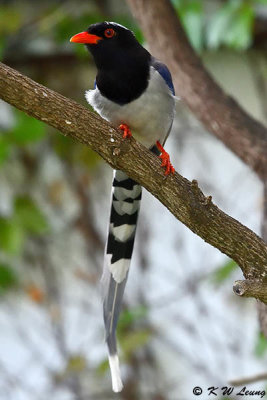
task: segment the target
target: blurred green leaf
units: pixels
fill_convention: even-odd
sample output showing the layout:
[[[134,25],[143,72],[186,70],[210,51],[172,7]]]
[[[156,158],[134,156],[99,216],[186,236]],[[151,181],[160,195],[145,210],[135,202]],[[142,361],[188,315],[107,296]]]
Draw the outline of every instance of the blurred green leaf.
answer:
[[[127,310],[125,310],[121,313],[118,325],[118,335],[126,329],[130,327],[135,322],[139,320],[144,318],[147,314],[148,313],[148,309],[144,306],[140,306],[138,307]]]
[[[11,267],[5,264],[0,264],[0,294],[2,291],[2,293],[16,286],[17,282],[18,282],[17,277],[17,276],[13,270],[12,271]]]
[[[25,237],[24,232],[21,226],[15,221],[11,218],[7,218],[1,217],[0,220],[0,248],[6,252],[12,254],[17,254],[21,252],[24,243]]]
[[[8,157],[10,152],[10,143],[7,141],[5,136],[0,136],[0,165],[4,163]]]
[[[226,32],[224,36],[223,43],[233,48],[238,49],[245,49],[251,44],[252,38],[252,31],[254,16],[254,11],[252,5],[244,3],[239,10],[236,16],[234,21]]]
[[[17,197],[15,201],[14,208],[14,217],[19,224],[28,232],[34,234],[40,234],[45,233],[48,229],[48,224],[46,219],[41,211],[29,196],[24,196],[22,197]]]
[[[263,333],[261,332],[259,332],[255,347],[254,351],[256,356],[260,358],[264,356],[266,354],[267,348],[267,341]]]
[[[90,168],[95,167],[102,160],[100,156],[95,152],[89,148],[83,145],[76,142],[72,139],[61,135],[55,135],[52,139],[54,146],[55,150],[60,157],[72,163],[77,163],[77,162]]]
[[[82,355],[72,355],[68,360],[66,368],[66,372],[71,373],[79,373],[85,370],[86,368],[86,360],[84,356]]]
[[[41,122],[33,118],[28,116],[24,113],[16,110],[16,116],[17,122],[15,126],[12,130],[10,134],[11,140],[18,145],[26,145],[38,141],[44,137],[45,133],[45,125]]]
[[[202,2],[198,0],[192,0],[185,2],[178,2],[181,3],[177,6],[180,17],[188,37],[191,44],[198,51],[202,49],[203,45],[203,11]]]
[[[229,28],[240,5],[238,1],[232,0],[234,1],[227,2],[221,7],[219,9],[213,16],[210,23],[207,27],[207,45],[209,48],[216,49],[219,47],[223,40],[225,34]]]
[[[80,144],[77,144],[75,153],[74,154],[74,162],[78,161],[80,163],[90,168],[92,168],[96,166],[100,161],[102,161],[101,157],[95,152],[88,147]]]
[[[21,22],[21,15],[18,8],[17,10],[16,7],[9,7],[6,5],[2,5],[4,6],[0,6],[0,35],[7,34],[14,32],[19,29]]]
[[[254,8],[250,2],[243,2],[240,0],[231,0],[226,3],[216,12],[207,28],[207,46],[210,48],[217,49],[221,44],[236,49],[245,49],[250,45],[252,38],[252,30],[254,18]]]
[[[147,344],[150,338],[151,338],[152,333],[149,329],[145,329],[143,330],[128,332],[124,337],[120,339],[120,344],[124,354],[125,358],[128,359],[131,355],[134,352],[141,347],[142,347]]]
[[[222,283],[231,276],[231,275],[238,267],[235,261],[234,261],[230,259],[229,261],[224,264],[224,265],[216,269],[212,274],[211,278],[214,284],[220,284]]]
[[[100,363],[97,367],[96,371],[98,374],[102,374],[106,372],[108,370],[109,366],[109,364],[108,359],[106,359],[101,362]]]
[[[3,58],[6,45],[6,38],[3,34],[2,38],[0,35],[0,60],[4,59]]]

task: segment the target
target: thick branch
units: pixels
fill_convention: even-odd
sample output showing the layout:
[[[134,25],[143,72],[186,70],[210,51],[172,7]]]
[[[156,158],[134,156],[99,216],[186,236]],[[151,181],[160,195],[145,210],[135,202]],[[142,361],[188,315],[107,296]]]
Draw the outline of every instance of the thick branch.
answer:
[[[144,33],[149,45],[152,54],[166,63],[172,72],[177,93],[185,101],[196,117],[228,147],[257,173],[262,180],[267,174],[267,129],[243,110],[237,102],[223,92],[203,66],[200,59],[191,48],[181,24],[169,0],[127,0]]]
[[[163,203],[170,211],[177,218],[195,233],[233,259],[238,263],[247,278],[256,278],[261,279],[267,276],[267,246],[262,239],[246,227],[217,208],[212,202],[211,197],[205,197],[198,187],[197,181],[190,182],[178,174],[165,178],[159,159],[143,146],[133,139],[123,140],[121,133],[101,118],[84,107],[41,85],[22,75],[16,71],[0,63],[0,97],[7,102],[34,117],[60,130],[64,135],[69,136],[90,147],[103,157],[112,167],[121,169],[143,186]]]

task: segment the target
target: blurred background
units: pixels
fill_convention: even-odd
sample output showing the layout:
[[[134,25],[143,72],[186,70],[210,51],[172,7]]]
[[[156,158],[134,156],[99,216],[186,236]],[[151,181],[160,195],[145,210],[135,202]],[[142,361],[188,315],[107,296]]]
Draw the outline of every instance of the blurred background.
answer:
[[[192,392],[194,385],[203,387],[202,399],[207,399],[207,388],[227,386],[231,379],[253,376],[266,371],[267,345],[259,327],[255,299],[239,299],[232,291],[233,280],[242,279],[242,273],[235,263],[192,233],[178,221],[154,198],[144,191],[134,255],[118,331],[123,379],[126,387],[121,394],[112,394],[104,335],[99,284],[108,219],[112,173],[111,168],[91,150],[63,136],[53,129],[0,101],[0,400],[48,400],[122,399],[189,400],[195,397]],[[2,61],[37,81],[85,105],[84,91],[93,87],[95,68],[91,57],[83,46],[70,44],[69,37],[84,30],[92,23],[104,20],[114,20],[133,30],[145,46],[144,38],[123,0],[54,1],[0,0],[0,56]],[[267,120],[267,0],[174,0],[173,4],[183,23],[191,43],[217,81],[251,114],[266,124]],[[213,197],[215,204],[259,234],[263,197],[261,183],[253,172],[201,126],[181,100],[177,106],[175,123],[166,148],[177,171],[189,179],[197,179],[204,193]],[[262,381],[246,386],[255,390],[263,390],[266,384]],[[239,398],[234,394],[223,397],[219,390],[217,398]]]

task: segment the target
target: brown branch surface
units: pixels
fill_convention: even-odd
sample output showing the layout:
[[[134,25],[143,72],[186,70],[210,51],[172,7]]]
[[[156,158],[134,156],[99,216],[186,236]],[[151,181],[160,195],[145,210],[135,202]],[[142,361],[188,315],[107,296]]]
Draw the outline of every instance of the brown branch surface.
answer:
[[[155,155],[133,139],[123,140],[121,133],[104,120],[81,105],[37,83],[0,62],[0,98],[30,115],[56,128],[64,134],[92,148],[107,162],[114,168],[122,169],[132,178],[137,181],[163,203],[170,211],[177,218],[196,234],[215,247],[236,261],[243,271],[246,278],[254,279],[264,279],[267,272],[267,246],[262,239],[246,227],[220,210],[217,206],[212,203],[211,197],[205,197],[199,188],[196,181],[191,182],[177,173],[166,178],[160,165],[160,161]]]
[[[267,304],[267,283],[265,280],[264,282],[255,280],[239,280],[234,283],[233,289],[234,293],[242,297],[253,297],[258,299]]]
[[[214,133],[230,149],[255,171],[262,180],[267,174],[267,129],[243,110],[234,99],[227,95],[216,83],[204,67],[200,59],[193,50],[189,43],[185,33],[170,0],[127,0],[134,15],[138,20],[148,42],[152,54],[167,64],[172,73],[177,94],[181,96],[195,115],[206,127],[209,131]]]

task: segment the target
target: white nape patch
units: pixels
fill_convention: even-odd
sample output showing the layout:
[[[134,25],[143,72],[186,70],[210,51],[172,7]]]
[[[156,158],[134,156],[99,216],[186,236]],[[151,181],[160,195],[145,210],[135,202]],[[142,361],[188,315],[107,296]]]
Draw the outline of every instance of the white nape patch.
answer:
[[[109,265],[109,269],[111,273],[113,278],[117,283],[121,283],[125,278],[129,269],[130,265],[130,259],[120,259],[114,263],[110,263]]]
[[[109,362],[111,374],[112,384],[112,388],[115,393],[119,392],[122,390],[123,386],[121,379],[119,363],[118,355],[116,354],[114,355],[109,355]]]
[[[115,227],[114,226],[113,222],[111,225],[110,223],[110,230],[113,234],[116,240],[122,242],[124,242],[128,240],[133,234],[136,228],[136,225],[133,225],[125,224]]]
[[[129,29],[122,25],[116,22],[108,21],[106,22],[109,24],[111,24],[116,27],[117,26],[122,28],[126,30],[130,30]]]
[[[154,145],[157,140],[163,143],[171,128],[173,120],[175,108],[175,99],[166,83],[160,74],[152,67],[150,69],[150,78],[148,86],[144,93],[136,99],[124,105],[120,105],[110,100],[103,96],[97,87],[93,90],[89,90],[84,94],[88,102],[100,116],[110,122],[116,127],[123,123],[127,124],[130,128],[132,133],[135,138],[148,148]]]
[[[134,202],[132,203],[125,202],[122,200],[117,200],[119,201],[114,200],[113,199],[112,204],[117,214],[121,215],[128,214],[126,215],[131,215],[138,211],[140,206],[140,200],[134,200]]]

